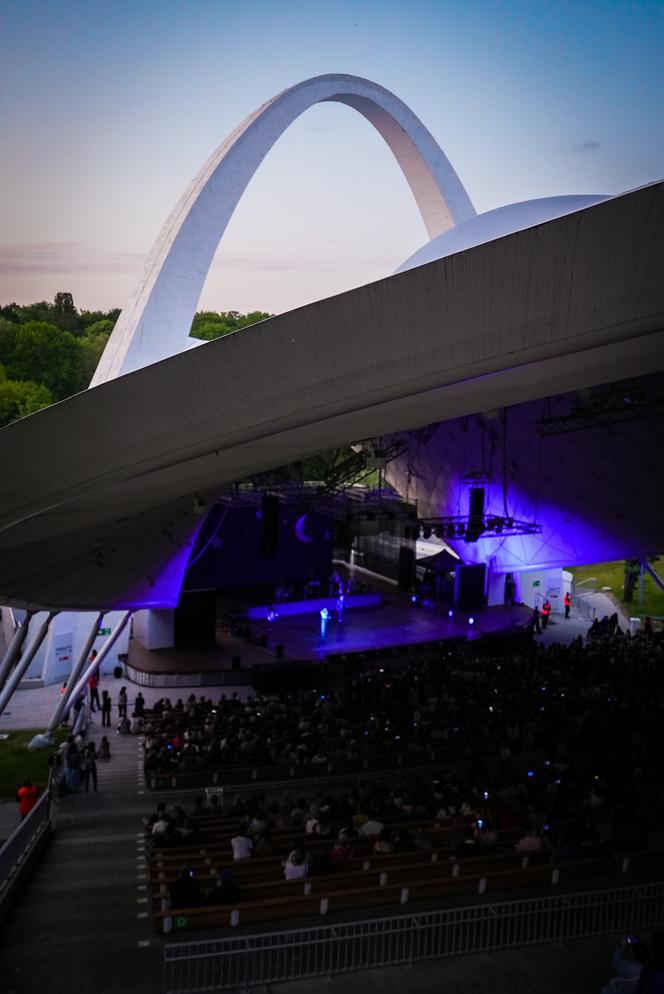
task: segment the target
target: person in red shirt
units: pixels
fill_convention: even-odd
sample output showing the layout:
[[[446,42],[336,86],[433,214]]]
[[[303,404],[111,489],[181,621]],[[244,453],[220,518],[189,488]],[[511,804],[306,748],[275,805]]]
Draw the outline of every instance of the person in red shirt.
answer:
[[[571,602],[571,598],[569,592],[566,592],[564,596],[565,619],[569,619],[570,615]]]
[[[541,610],[542,620],[542,628],[546,629],[551,611],[551,605],[547,597],[542,606]]]
[[[36,805],[39,791],[37,786],[33,785],[30,779],[26,777],[17,792],[16,799],[18,803],[19,814],[22,821]]]
[[[88,685],[90,696],[90,702],[91,712],[94,713],[97,709],[101,710],[101,704],[99,694],[99,675],[96,669],[89,678],[88,681]],[[92,662],[96,658],[97,654],[96,650],[92,650],[88,662]]]

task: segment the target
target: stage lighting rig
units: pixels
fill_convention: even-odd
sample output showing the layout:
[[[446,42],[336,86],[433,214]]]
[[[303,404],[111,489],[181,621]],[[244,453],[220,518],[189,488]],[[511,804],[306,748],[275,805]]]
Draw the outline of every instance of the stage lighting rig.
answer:
[[[511,536],[541,534],[543,528],[538,522],[518,520],[510,516],[488,514],[480,520],[477,515],[456,515],[422,519],[418,521],[420,533],[424,535],[434,533],[448,539],[462,539],[467,543],[475,542],[480,538],[502,538]]]

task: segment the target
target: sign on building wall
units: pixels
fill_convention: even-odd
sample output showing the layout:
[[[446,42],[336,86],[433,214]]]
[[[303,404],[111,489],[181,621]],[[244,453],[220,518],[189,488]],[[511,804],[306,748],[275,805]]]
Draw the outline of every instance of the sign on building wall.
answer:
[[[55,673],[56,679],[62,676],[67,676],[71,670],[73,663],[73,632],[65,632],[63,633],[56,633],[54,637]]]

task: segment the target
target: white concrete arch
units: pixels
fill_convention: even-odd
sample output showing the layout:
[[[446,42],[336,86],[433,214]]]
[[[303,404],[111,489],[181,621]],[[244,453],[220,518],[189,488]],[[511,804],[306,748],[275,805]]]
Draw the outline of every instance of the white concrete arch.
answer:
[[[248,183],[273,144],[295,119],[316,103],[327,101],[341,102],[360,112],[384,138],[410,185],[430,238],[477,214],[457,174],[431,134],[403,102],[387,90],[370,81],[355,76],[331,74],[312,78],[285,90],[260,107],[226,138],[198,173],[167,220],[149,256],[142,275],[119,318],[91,382],[91,387],[181,351],[185,346],[193,316],[217,246]]]

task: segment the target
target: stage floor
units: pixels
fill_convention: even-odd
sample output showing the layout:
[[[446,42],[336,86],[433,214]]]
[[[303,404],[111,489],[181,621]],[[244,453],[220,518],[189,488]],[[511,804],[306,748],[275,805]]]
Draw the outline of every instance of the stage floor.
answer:
[[[378,606],[345,611],[341,622],[333,615],[327,624],[325,637],[321,636],[320,618],[311,614],[280,618],[270,625],[265,622],[254,622],[252,627],[257,633],[267,635],[268,646],[283,645],[286,658],[323,661],[327,655],[375,650],[432,641],[473,637],[514,629],[527,623],[532,612],[520,606],[485,608],[471,614],[458,615],[450,620],[447,615],[412,605],[407,597],[395,593]],[[469,624],[469,617],[474,617],[474,625]]]
[[[265,621],[252,620],[251,630],[254,637],[266,636],[267,648],[227,634],[221,626],[218,630],[216,644],[172,648],[148,651],[134,639],[130,639],[128,661],[130,666],[147,673],[175,673],[190,674],[232,669],[232,657],[239,656],[241,670],[248,670],[255,666],[278,662],[275,653],[277,645],[284,645],[284,660],[322,661],[329,655],[376,650],[432,641],[473,637],[512,631],[525,625],[532,612],[523,606],[501,606],[481,609],[471,614],[476,623],[469,625],[469,614],[457,614],[451,620],[444,611],[440,613],[411,604],[409,598],[393,589],[380,605],[364,609],[360,608],[345,611],[341,622],[333,615],[328,622],[325,639],[321,637],[320,617],[312,614],[280,617],[270,625]]]

